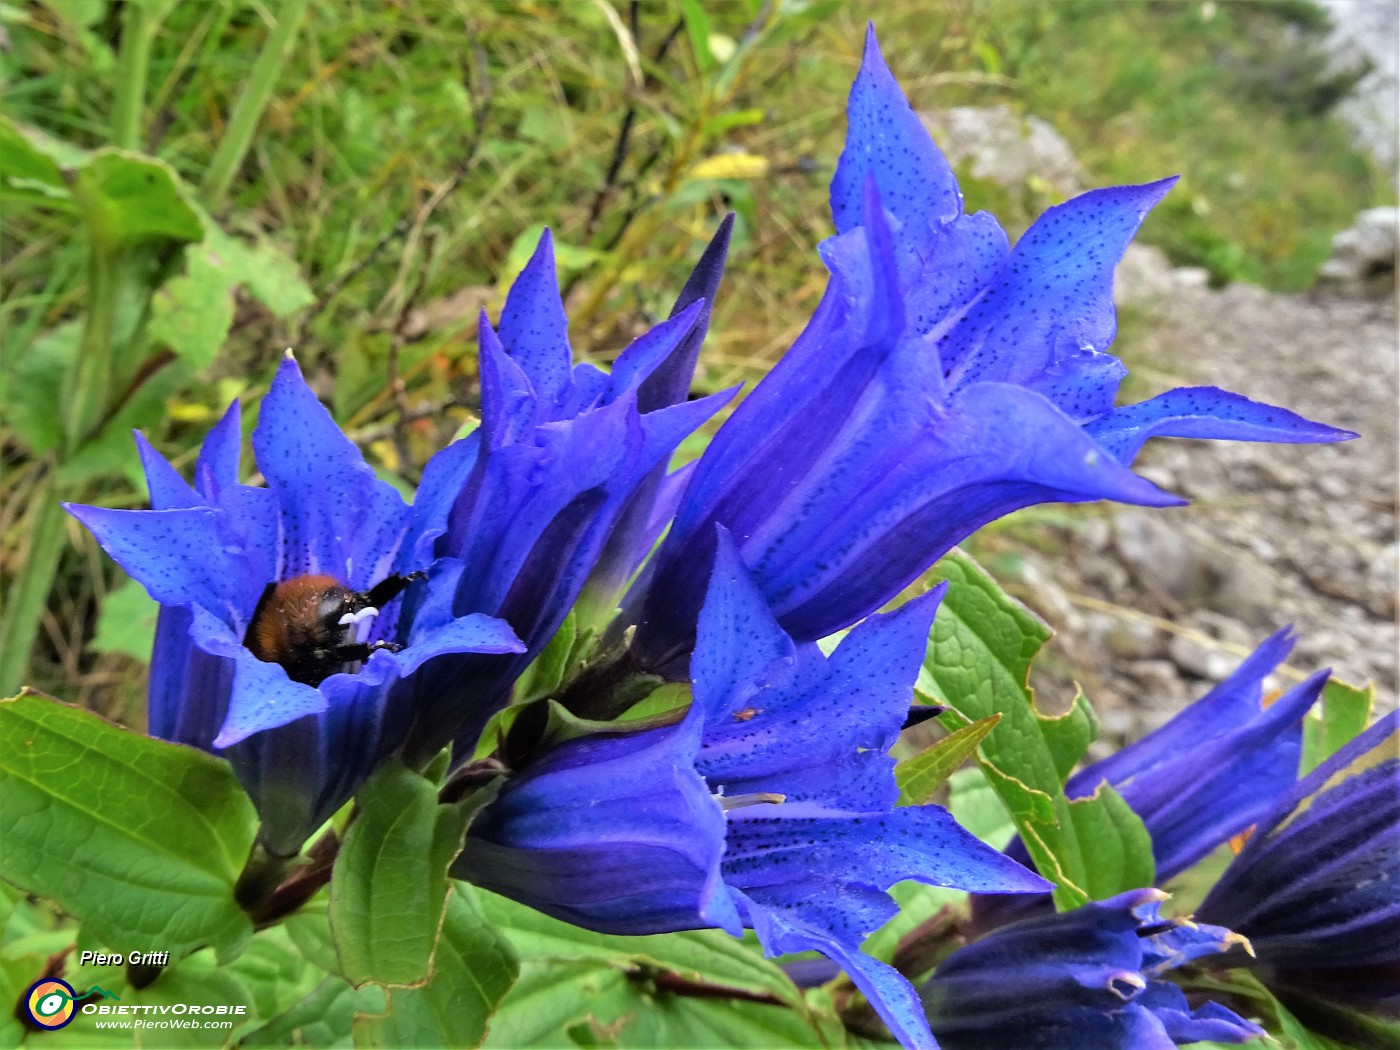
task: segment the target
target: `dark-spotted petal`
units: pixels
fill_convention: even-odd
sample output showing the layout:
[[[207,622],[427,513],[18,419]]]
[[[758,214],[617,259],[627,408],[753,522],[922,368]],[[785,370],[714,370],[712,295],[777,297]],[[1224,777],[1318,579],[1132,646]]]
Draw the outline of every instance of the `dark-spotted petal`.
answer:
[[[1212,387],[1189,387],[1168,391],[1148,401],[1117,408],[1086,426],[1086,430],[1118,461],[1130,465],[1145,442],[1152,437],[1175,437],[1297,443],[1334,443],[1358,437],[1353,432],[1310,421],[1286,409],[1254,401],[1240,395]]]

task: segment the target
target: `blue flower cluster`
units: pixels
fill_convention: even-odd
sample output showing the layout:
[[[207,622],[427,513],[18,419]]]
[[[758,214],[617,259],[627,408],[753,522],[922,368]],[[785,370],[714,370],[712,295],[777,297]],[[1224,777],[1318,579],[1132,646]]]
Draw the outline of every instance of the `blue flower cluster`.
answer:
[[[511,289],[497,327],[480,318],[481,427],[430,460],[412,506],[374,474],[307,387],[290,355],[280,366],[251,435],[261,487],[240,481],[238,406],[208,434],[191,485],[139,437],[152,509],[68,508],[161,605],[150,683],[150,732],[226,756],[259,809],[265,849],[291,857],[390,755],[420,766],[449,745],[461,762],[572,611],[602,639],[584,686],[644,676],[688,683],[694,700],[668,724],[590,734],[521,757],[474,818],[453,874],[575,924],[608,933],[751,929],[770,956],[817,950],[845,970],[903,1046],[993,1047],[1033,1028],[1039,1047],[1150,1047],[1195,1040],[1246,1041],[1261,1029],[1222,1005],[1191,1006],[1164,974],[1189,959],[1233,956],[1247,935],[1262,973],[1283,988],[1371,973],[1354,998],[1393,1007],[1398,923],[1394,719],[1295,786],[1303,717],[1325,684],[1324,672],[1261,708],[1262,681],[1292,646],[1286,631],[1274,636],[1230,679],[1161,731],[1069,780],[1071,798],[1110,782],[1147,823],[1163,881],[1252,825],[1256,833],[1201,910],[1216,927],[1162,920],[1159,891],[1146,888],[1055,916],[1023,849],[990,850],[937,806],[899,806],[890,750],[902,731],[941,590],[878,612],[953,546],[987,522],[1033,503],[1108,499],[1156,507],[1182,502],[1130,469],[1150,436],[1331,443],[1353,435],[1212,387],[1173,390],[1138,405],[1115,405],[1125,368],[1114,355],[1113,265],[1171,180],[1090,192],[1050,210],[1013,246],[991,215],[965,215],[955,178],[886,68],[872,33],[850,99],[848,137],[830,191],[836,234],[820,248],[831,279],[815,314],[791,350],[731,415],[694,468],[670,472],[671,454],[735,392],[689,400],[691,379],[723,268],[730,223],[725,222],[666,319],[626,347],[609,372],[573,362],[549,232]],[[909,879],[975,892],[981,937],[946,960],[922,991],[860,947],[897,909],[887,890]],[[850,628],[829,656],[816,642]]]

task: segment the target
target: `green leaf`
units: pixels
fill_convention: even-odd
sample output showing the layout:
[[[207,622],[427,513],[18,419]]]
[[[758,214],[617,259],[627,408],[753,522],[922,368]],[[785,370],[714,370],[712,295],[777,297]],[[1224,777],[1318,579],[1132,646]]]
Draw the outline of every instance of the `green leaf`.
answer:
[[[239,1039],[239,1047],[267,1047],[306,1046],[327,1050],[351,1047],[354,1019],[359,1014],[382,1014],[387,1008],[386,992],[377,985],[357,989],[339,977],[326,977],[302,998],[261,1027]]]
[[[737,990],[753,995],[768,995],[795,1006],[802,1004],[801,994],[781,968],[763,958],[761,954],[719,930],[699,930],[656,936],[614,936],[592,932],[557,920],[495,894],[477,890],[486,919],[508,939],[523,959],[561,962],[589,960],[627,969],[663,970],[695,983]]]
[[[843,1033],[832,1018],[824,1026],[815,1015],[779,1006],[722,998],[701,998],[676,993],[644,974],[625,972],[596,959],[562,962],[530,960],[522,964],[521,975],[492,1020],[486,1046],[504,1048],[535,1046],[634,1047],[643,1050],[664,1046],[695,1048],[774,1048],[840,1046]]]
[[[930,802],[938,789],[965,760],[976,751],[977,747],[1000,720],[1000,714],[995,714],[957,729],[919,754],[898,764],[895,769],[895,778],[900,790],[902,803],[908,805],[920,805]]]
[[[243,241],[226,233],[210,218],[204,215],[205,247],[226,271],[232,282],[243,285],[252,297],[262,303],[277,317],[286,317],[314,303],[315,296],[295,260],[271,241],[263,239],[250,246]]]
[[[208,944],[226,961],[242,950],[252,933],[252,922],[234,901],[233,888],[251,848],[256,828],[254,809],[226,762],[195,749],[143,737],[105,722],[90,712],[26,692],[0,703],[0,832],[6,847],[0,853],[0,876],[29,891],[52,898],[101,942],[124,951],[169,950],[173,959]]]
[[[328,973],[338,973],[339,964],[329,923],[327,895],[323,892],[319,894],[283,922],[279,928],[284,929],[305,959],[317,968]]]
[[[492,1018],[484,1046],[512,1050],[522,1047],[568,1047],[574,1042],[563,1033],[573,1025],[592,1021],[601,1026],[625,1011],[631,1003],[628,977],[625,972],[591,959],[566,962],[524,960],[521,965],[519,977]],[[617,1045],[614,1039],[601,1041],[597,1045]]]
[[[1151,837],[1142,821],[1116,790],[1105,782],[1100,784],[1092,796],[1070,800],[1069,808],[1079,849],[1086,860],[1086,891],[1092,899],[1100,900],[1131,889],[1154,885],[1155,863]]]
[[[1367,727],[1375,699],[1375,686],[1370,682],[1363,688],[1354,687],[1333,677],[1325,684],[1319,714],[1315,709],[1304,721],[1303,752],[1298,776],[1304,776],[1338,751]]]
[[[994,849],[1003,850],[1015,835],[1017,829],[1004,804],[981,768],[968,768],[954,773],[949,781],[949,799],[948,808],[955,820],[967,830]]]
[[[104,653],[121,653],[147,664],[150,660],[159,606],[136,580],[128,578],[106,595],[101,604],[96,633],[90,645],[91,650]]]
[[[438,786],[395,760],[382,766],[357,796],[359,815],[350,827],[334,868],[330,890],[330,921],[342,975],[359,987],[369,982],[409,987],[427,981],[448,894],[447,867],[461,848],[469,811],[463,806],[438,804]]]
[[[1065,782],[1097,735],[1097,721],[1090,704],[1080,690],[1069,710],[1059,716],[1038,715],[1041,733],[1051,753],[1059,778]]]
[[[166,240],[192,244],[203,239],[204,229],[173,169],[168,164],[140,154],[112,149],[104,149],[95,153],[78,169],[73,191],[94,236],[108,251],[120,245]]]
[[[514,694],[516,703],[547,696],[559,689],[571,665],[571,657],[579,642],[578,620],[576,611],[571,609],[563,623],[541,652],[516,682]]]
[[[698,0],[679,0],[686,30],[698,68],[703,73],[710,73],[718,64],[710,46],[710,38],[711,34],[708,16]]]
[[[61,441],[60,403],[64,377],[76,355],[83,328],[82,321],[73,320],[59,325],[37,336],[32,343],[12,355],[5,355],[5,381],[10,390],[24,390],[24,396],[4,398],[3,417],[36,459],[53,448]]]
[[[374,1047],[466,1047],[479,1045],[485,1036],[491,1015],[513,984],[520,968],[510,943],[487,924],[471,888],[460,884],[448,898],[447,910],[429,982],[422,987],[390,990],[387,1015],[359,1017],[355,1022],[356,1045]]]
[[[1088,899],[1089,872],[1064,791],[1062,769],[1073,764],[1093,725],[1086,708],[1078,699],[1069,716],[1049,718],[1038,713],[1028,682],[1031,661],[1050,635],[1049,629],[1023,606],[1002,591],[967,555],[954,551],[935,566],[934,575],[951,583],[936,617],[925,662],[916,689],[952,709],[939,718],[951,730],[998,713],[1003,717],[979,748],[979,762],[1017,824],[1020,835],[1041,874],[1057,883],[1056,902],[1062,908],[1078,906]],[[1107,863],[1105,857],[1095,856],[1094,864]]]
[[[51,205],[66,205],[71,208],[69,190],[62,169],[82,164],[87,156],[85,152],[34,128],[18,124],[5,117],[0,117],[0,187],[10,194],[44,199]]]
[[[201,369],[211,363],[227,336],[234,319],[233,276],[217,254],[203,244],[193,244],[185,248],[185,271],[162,284],[153,295],[148,331],[152,339],[167,346],[195,369]]]

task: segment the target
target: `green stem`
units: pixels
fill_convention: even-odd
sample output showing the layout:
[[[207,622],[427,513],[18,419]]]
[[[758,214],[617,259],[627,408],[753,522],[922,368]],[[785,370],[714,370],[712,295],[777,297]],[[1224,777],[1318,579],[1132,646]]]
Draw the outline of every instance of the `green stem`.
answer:
[[[33,510],[28,520],[30,534],[27,555],[23,560],[6,596],[0,628],[0,695],[8,696],[15,693],[23,683],[47,599],[65,542],[64,516],[51,474],[30,495]]]
[[[134,149],[139,145],[140,127],[152,45],[160,20],[142,2],[124,4],[121,41],[117,67],[116,94],[112,117],[111,141],[117,148]]]
[[[279,17],[253,67],[249,78],[231,114],[229,125],[200,183],[200,198],[210,210],[216,210],[221,204],[250,146],[255,132],[307,8],[309,0],[284,0]]]
[[[63,461],[69,459],[94,430],[104,414],[111,394],[112,376],[112,339],[117,325],[123,285],[122,272],[124,262],[122,254],[109,248],[97,229],[90,223],[88,307],[77,355],[67,375],[63,408]],[[80,192],[74,184],[75,197]]]

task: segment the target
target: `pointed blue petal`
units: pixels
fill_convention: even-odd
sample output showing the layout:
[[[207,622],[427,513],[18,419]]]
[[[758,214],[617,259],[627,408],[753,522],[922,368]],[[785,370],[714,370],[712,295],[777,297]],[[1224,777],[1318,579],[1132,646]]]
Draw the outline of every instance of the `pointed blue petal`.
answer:
[[[403,544],[397,571],[406,572],[412,567],[424,567],[431,562],[436,541],[447,530],[449,512],[461,494],[478,460],[481,446],[481,434],[479,429],[434,454],[426,464],[414,498],[410,527]]]
[[[681,403],[688,396],[701,346],[707,333],[711,314],[724,270],[734,219],[732,211],[725,217],[694,268],[673,307],[669,317],[678,318],[694,306],[701,306],[695,321],[674,351],[638,387],[638,409],[645,414],[666,405]]]
[[[482,412],[481,433],[488,448],[496,449],[521,440],[531,426],[541,421],[537,393],[525,371],[511,358],[482,311],[478,322],[479,345],[479,364]]]
[[[1025,386],[1040,393],[1053,403],[1067,416],[1078,423],[1096,419],[1112,411],[1118,388],[1127,373],[1127,368],[1114,355],[1092,350],[1079,350],[1061,358],[1025,382]]]
[[[204,506],[207,501],[188,484],[173,467],[145,438],[140,432],[136,431],[134,435],[147,483],[152,510],[186,509]]]
[[[101,547],[161,605],[197,605],[205,608],[232,624],[241,623],[252,611],[263,583],[242,578],[241,567],[230,557],[220,527],[221,513],[208,507],[158,511],[118,510],[64,503],[65,508],[91,531]]]
[[[612,399],[629,390],[639,390],[639,408],[641,404],[641,392],[653,375],[674,356],[686,341],[708,309],[708,302],[703,301],[692,304],[650,329],[627,346],[614,363],[611,373]],[[689,391],[689,375],[686,375],[686,387],[679,397],[663,403],[659,397],[653,399],[656,403],[640,410],[645,412],[685,401]]]
[[[707,724],[717,723],[741,706],[775,661],[790,661],[795,653],[793,643],[777,624],[761,594],[751,580],[727,530],[720,526],[708,593],[699,617],[696,649],[691,661],[691,677],[694,683],[695,701],[704,711]]]
[[[237,485],[239,480],[240,449],[242,437],[240,402],[234,399],[220,420],[210,429],[203,442],[196,464],[195,476],[196,484],[210,502],[217,501],[223,491]]]
[[[1117,328],[1111,293],[1114,267],[1148,212],[1175,182],[1174,178],[1140,186],[1115,187],[1091,191],[1045,212],[1018,243],[998,277],[939,338],[939,354],[953,386],[982,381],[1023,382],[1043,371],[1063,348],[1101,350],[1111,344]]]
[[[780,918],[760,914],[755,917],[755,931],[769,956],[816,950],[834,961],[847,973],[888,1027],[895,1038],[907,1050],[939,1050],[917,994],[907,979],[892,967],[860,952],[855,945],[844,943],[818,930]]]
[[[1286,409],[1261,403],[1212,386],[1174,389],[1140,404],[1118,408],[1087,425],[1086,429],[1114,458],[1129,465],[1148,438],[1175,437],[1295,443],[1332,443],[1356,438],[1358,434],[1307,420]]]
[[[908,265],[913,270],[904,295],[910,327],[918,335],[928,334],[983,292],[1001,270],[1009,251],[1006,233],[993,216],[985,211],[936,225],[930,232],[928,242]]]
[[[474,614],[454,620],[422,637],[415,637],[413,644],[393,656],[399,675],[405,677],[413,673],[426,661],[442,654],[468,652],[504,654],[525,652],[525,646],[506,622],[496,618],[479,614]]]
[[[1171,765],[1148,770],[1117,785],[1120,793],[1151,831],[1159,884],[1176,876],[1226,840],[1253,825],[1295,780],[1302,749],[1302,719],[1320,695],[1328,676],[1324,670],[1290,691],[1245,728],[1200,742]]]
[[[784,491],[784,503],[755,522],[739,514],[723,520],[745,540],[741,549],[781,623],[798,640],[816,639],[857,620],[884,604],[949,549],[986,523],[1022,507],[1045,502],[1108,499],[1150,506],[1169,506],[1183,503],[1102,453],[1091,439],[1039,394],[1006,384],[977,384],[960,392],[946,413],[930,412],[909,393],[872,403],[867,417],[836,441],[801,485]]]
[[[233,680],[227,711],[223,724],[211,745],[215,749],[225,748],[263,730],[279,727],[307,716],[320,714],[328,708],[326,697],[314,687],[291,681],[282,665],[257,660],[243,645],[241,637],[200,607],[193,607],[190,636],[195,645],[212,656],[227,658],[234,663]]]
[[[261,407],[252,440],[257,464],[278,500],[282,530],[282,559],[280,579],[310,573],[325,573],[343,581],[348,579],[345,544],[371,497],[375,484],[373,472],[306,384],[293,357],[286,356]]]
[[[933,221],[950,219],[961,212],[961,195],[950,167],[909,105],[883,59],[872,27],[868,28],[861,70],[853,84],[848,105],[849,126],[845,145],[831,185],[831,205],[836,229],[842,233],[862,223],[861,197],[866,179],[873,176],[878,182],[883,203],[900,222],[902,237],[918,242]]]
[[[1178,761],[1195,767],[1189,755],[1200,742],[1243,728],[1261,716],[1264,679],[1288,658],[1297,639],[1291,626],[1285,626],[1266,639],[1224,680],[1157,730],[1106,758],[1089,766],[1069,779],[1065,788],[1072,798],[1091,792],[1098,783],[1105,780],[1116,785],[1165,762]]]
[[[1053,889],[1053,885],[1030,870],[990,848],[957,824],[944,808],[934,805],[895,808],[890,812],[852,815],[828,812],[805,804],[754,807],[731,811],[726,859],[727,880],[762,904],[769,893],[779,891],[784,880],[825,882],[839,899],[843,882],[885,889],[906,879],[974,892],[1039,893]]]
[[[1176,985],[1160,981],[1153,981],[1137,1001],[1156,1016],[1173,1042],[1178,1045],[1207,1041],[1240,1044],[1266,1036],[1265,1030],[1215,1002],[1208,1002],[1199,1009],[1192,1010],[1183,991]]]
[[[892,809],[898,797],[889,752],[902,728],[936,608],[947,586],[943,585],[907,603],[890,614],[872,616],[851,630],[829,659],[814,645],[804,645],[791,675],[763,678],[761,666],[742,674],[707,723],[697,769],[712,782],[724,784],[728,794],[778,793],[786,797],[786,803],[808,802],[839,810],[871,812]],[[702,634],[691,664],[710,657],[711,639]],[[696,684],[697,702],[705,694]]]
[[[410,524],[411,510],[395,487],[376,478],[363,494],[364,502],[351,531],[343,540],[348,566],[346,582],[353,591],[365,592],[391,573],[395,564],[400,561],[399,554]]]
[[[695,400],[683,401],[675,405],[659,409],[640,417],[639,423],[643,438],[638,469],[646,473],[664,465],[683,441],[698,429],[734,398],[740,388],[735,386]]]
[[[231,690],[234,666],[230,659],[208,654],[194,644],[190,636],[192,614],[188,607],[166,605],[159,610],[151,656],[148,698],[148,731],[154,737],[208,750],[224,719]]]
[[[554,404],[564,401],[570,382],[572,354],[567,335],[568,324],[559,291],[551,233],[546,227],[531,258],[511,287],[500,320],[500,338],[507,351],[528,377],[534,390],[545,403]]]

